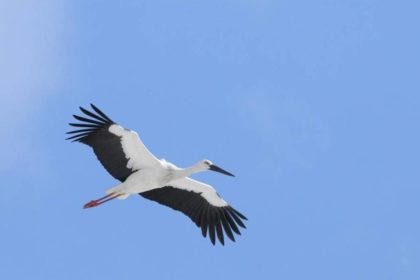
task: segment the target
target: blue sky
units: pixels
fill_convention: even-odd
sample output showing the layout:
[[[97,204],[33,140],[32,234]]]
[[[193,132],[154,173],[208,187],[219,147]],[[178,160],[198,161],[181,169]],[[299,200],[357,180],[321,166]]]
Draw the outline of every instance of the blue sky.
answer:
[[[420,75],[419,3],[415,1],[274,1],[268,0],[220,1],[23,1],[0,1],[0,95],[1,109],[0,170],[2,182],[0,189],[0,279],[323,279],[396,279],[401,280],[420,279],[420,193],[419,166]],[[225,199],[249,217],[248,228],[236,242],[214,247],[186,217],[169,209],[136,197],[87,210],[81,208],[85,202],[103,195],[103,190],[118,183],[100,167],[88,147],[63,141],[67,125],[79,105],[86,106],[92,101],[121,124],[138,132],[152,152],[180,166],[187,166],[205,157],[238,176],[233,178],[211,174],[200,174],[194,177],[212,184]]]

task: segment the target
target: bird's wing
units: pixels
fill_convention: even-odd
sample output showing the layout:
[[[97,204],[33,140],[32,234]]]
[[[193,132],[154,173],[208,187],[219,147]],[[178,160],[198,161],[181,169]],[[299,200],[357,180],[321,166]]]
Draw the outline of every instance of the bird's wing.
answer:
[[[245,216],[230,206],[217,193],[211,186],[188,178],[183,178],[172,182],[167,186],[140,193],[141,196],[172,208],[173,209],[182,212],[189,217],[197,226],[201,228],[203,236],[206,237],[208,231],[212,243],[215,244],[216,234],[221,244],[224,244],[224,237],[223,230],[232,241],[235,241],[233,232],[240,235],[238,226],[246,228],[242,220],[248,220]]]
[[[159,163],[158,159],[146,148],[136,132],[123,128],[114,122],[99,109],[91,103],[91,106],[94,112],[91,112],[81,107],[80,110],[88,117],[83,117],[74,115],[74,118],[81,122],[69,124],[72,126],[80,128],[66,133],[74,135],[66,139],[80,142],[92,147],[97,157],[106,170],[116,179],[123,181],[131,174],[145,167],[149,167]]]

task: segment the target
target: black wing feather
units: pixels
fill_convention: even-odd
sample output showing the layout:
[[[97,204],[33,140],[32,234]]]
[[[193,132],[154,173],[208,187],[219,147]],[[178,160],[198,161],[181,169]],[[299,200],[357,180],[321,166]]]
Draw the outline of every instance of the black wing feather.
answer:
[[[121,181],[125,181],[127,177],[137,170],[134,170],[127,168],[128,160],[122,148],[121,144],[120,137],[109,132],[109,127],[115,123],[97,107],[92,104],[90,104],[95,113],[89,111],[81,107],[80,108],[81,112],[92,119],[75,115],[73,115],[75,119],[82,123],[70,123],[71,126],[84,128],[67,132],[67,134],[75,134],[65,140],[70,140],[83,143],[93,148],[94,152],[101,163],[108,172],[115,178]]]
[[[98,108],[93,104],[90,104],[93,110],[102,117],[110,123],[114,123],[114,121],[113,121],[105,114]]]
[[[100,128],[101,126],[96,125],[92,124],[76,123],[69,123],[70,126],[79,127],[87,127],[96,128]]]
[[[218,211],[216,210],[214,214],[214,219],[216,226],[216,232],[219,240],[222,245],[224,245],[224,237],[222,228],[221,223],[221,217],[219,215]]]
[[[91,128],[89,129],[81,129],[67,132],[66,134],[73,134],[83,132],[92,132],[95,130]]]
[[[87,110],[82,107],[79,107],[79,108],[82,112],[88,116],[89,116],[102,122],[108,122],[108,120],[103,118],[99,116],[94,114]]]
[[[241,235],[241,233],[235,222],[231,217],[228,211],[225,211],[225,216],[231,228],[236,234]]]
[[[102,126],[104,122],[99,121],[90,119],[83,117],[75,115],[73,115],[74,118],[80,121],[82,121],[88,123],[96,124],[97,125]]]
[[[211,204],[202,196],[198,193],[169,186],[155,189],[141,193],[139,194],[143,197],[181,212],[188,216],[201,229],[203,237],[209,236],[212,243],[215,244],[216,240],[216,234],[220,243],[224,245],[224,232],[233,242],[235,240],[233,233],[234,232],[240,235],[240,232],[236,224],[244,228],[244,225],[240,218],[246,219],[244,215],[238,216],[232,207],[228,206],[222,207],[216,207]]]
[[[242,228],[246,228],[246,227],[241,220],[236,214],[235,212],[231,211],[231,209],[228,210],[228,211],[230,215],[231,215],[238,225],[242,227]]]
[[[221,219],[224,230],[225,231],[227,236],[233,241],[235,241],[235,239],[232,231],[231,228],[228,223],[224,212],[223,211],[219,211],[219,212]]]

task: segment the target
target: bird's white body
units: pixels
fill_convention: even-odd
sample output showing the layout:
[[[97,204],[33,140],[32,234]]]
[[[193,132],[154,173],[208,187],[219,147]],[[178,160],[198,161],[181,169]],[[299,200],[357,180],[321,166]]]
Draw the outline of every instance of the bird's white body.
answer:
[[[187,178],[192,174],[208,170],[208,166],[213,163],[207,160],[203,160],[188,168],[180,168],[164,159],[159,160],[154,156],[150,152],[141,141],[137,133],[114,124],[109,127],[109,131],[117,136],[121,137],[122,147],[126,155],[133,155],[133,158],[127,158],[129,167],[134,167],[139,170],[133,173],[122,183],[105,191],[109,194],[113,193],[119,195],[118,199],[125,199],[131,195],[145,192],[150,190],[164,187],[169,185],[192,191],[198,192],[214,206],[224,206],[228,205],[224,200],[220,198],[212,187],[206,184]]]
[[[114,198],[125,199],[133,194],[139,194],[144,197],[182,212],[191,218],[201,228],[204,238],[208,232],[213,245],[215,243],[215,233],[221,243],[224,244],[223,230],[233,242],[234,240],[233,232],[240,234],[238,226],[246,228],[242,221],[247,218],[230,206],[218,194],[212,186],[194,180],[188,177],[195,173],[211,170],[230,176],[234,175],[217,166],[208,160],[202,160],[188,168],[180,168],[164,159],[159,160],[147,149],[136,132],[124,128],[113,121],[95,106],[91,105],[95,113],[80,107],[81,111],[91,119],[74,115],[74,117],[83,123],[70,123],[71,126],[84,128],[68,132],[68,134],[77,134],[67,139],[81,142],[93,148],[98,159],[104,167],[113,177],[122,182],[114,187],[107,190],[108,195],[100,199],[87,203],[83,208],[89,208],[97,206]]]

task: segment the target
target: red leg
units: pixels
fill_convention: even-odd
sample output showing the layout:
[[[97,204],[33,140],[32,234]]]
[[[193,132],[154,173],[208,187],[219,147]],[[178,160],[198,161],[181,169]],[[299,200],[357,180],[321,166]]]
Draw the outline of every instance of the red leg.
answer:
[[[85,204],[83,208],[86,209],[86,208],[90,208],[98,206],[106,202],[116,198],[120,196],[122,194],[118,194],[112,193],[108,195],[96,200],[91,201]]]

